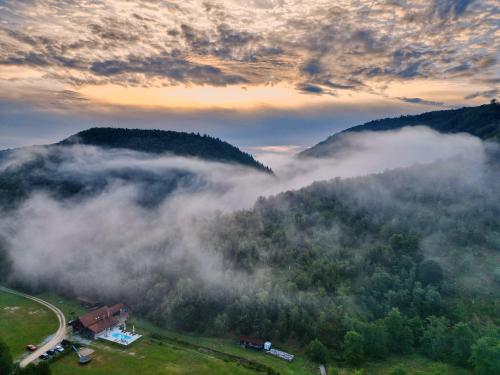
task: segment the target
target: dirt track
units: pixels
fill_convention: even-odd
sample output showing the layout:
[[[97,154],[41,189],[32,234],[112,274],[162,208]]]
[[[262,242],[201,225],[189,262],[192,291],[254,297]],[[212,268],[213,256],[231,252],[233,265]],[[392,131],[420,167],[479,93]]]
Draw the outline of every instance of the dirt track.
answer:
[[[53,311],[56,315],[59,321],[59,327],[57,331],[52,336],[49,341],[42,345],[35,351],[31,353],[20,361],[20,366],[24,367],[34,361],[42,354],[51,349],[62,341],[66,336],[66,320],[63,312],[53,305],[39,298],[32,296],[4,287],[0,287],[0,290],[17,295],[30,299],[48,308]]]

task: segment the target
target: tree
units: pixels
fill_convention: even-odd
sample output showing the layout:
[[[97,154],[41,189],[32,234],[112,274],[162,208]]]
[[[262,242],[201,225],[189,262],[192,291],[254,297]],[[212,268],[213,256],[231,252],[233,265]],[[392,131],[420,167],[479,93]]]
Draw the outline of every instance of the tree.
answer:
[[[364,358],[364,346],[363,337],[357,332],[352,330],[347,332],[344,338],[343,348],[344,356],[345,360],[352,366],[356,365],[362,362]]]
[[[422,349],[427,356],[435,360],[444,360],[450,355],[450,339],[448,334],[449,328],[449,321],[444,317],[438,317],[432,316],[428,318],[428,323],[422,339]]]
[[[0,374],[10,374],[13,370],[13,360],[9,348],[4,342],[0,341]]]
[[[489,336],[484,336],[478,339],[472,348],[472,354],[471,359],[475,369],[475,373],[478,375],[483,375],[500,374],[500,332],[497,332],[493,335]]]
[[[443,271],[440,265],[436,262],[432,260],[424,260],[418,267],[418,278],[422,283],[425,287],[429,284],[437,284],[442,281],[443,277]]]
[[[388,351],[388,335],[386,327],[382,319],[372,323],[362,323],[357,326],[356,329],[362,335],[364,344],[364,352],[366,356],[376,359],[382,359],[387,357]]]
[[[227,333],[229,329],[228,328],[228,318],[227,314],[218,314],[214,322],[214,333],[217,335],[221,336]]]
[[[470,326],[464,323],[460,322],[454,326],[451,335],[451,359],[456,363],[462,366],[468,366],[471,355],[471,348],[474,343],[474,334]]]
[[[389,348],[392,353],[405,354],[412,352],[414,340],[413,333],[409,325],[404,316],[403,317],[397,308],[393,308],[387,315],[385,319],[385,324],[389,338],[388,343]]]
[[[317,339],[313,339],[307,346],[305,350],[305,354],[309,359],[318,363],[325,363],[327,359],[328,354],[328,350],[327,349],[322,343],[322,342]]]

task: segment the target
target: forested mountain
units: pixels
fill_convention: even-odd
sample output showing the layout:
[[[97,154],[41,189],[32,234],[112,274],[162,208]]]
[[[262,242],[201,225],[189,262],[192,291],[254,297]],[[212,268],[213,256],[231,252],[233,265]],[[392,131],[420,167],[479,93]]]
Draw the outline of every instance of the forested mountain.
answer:
[[[223,257],[230,282],[242,274],[253,281],[238,288],[237,281],[215,291],[187,271],[175,281],[171,278],[151,280],[140,300],[142,312],[160,324],[179,329],[224,333],[228,331],[259,336],[277,341],[297,340],[304,345],[316,339],[331,349],[337,357],[359,366],[365,358],[384,358],[391,353],[407,353],[419,351],[434,359],[468,366],[473,344],[479,336],[492,334],[499,324],[500,270],[500,199],[498,166],[479,172],[476,165],[460,160],[387,172],[366,177],[315,183],[310,187],[259,200],[253,209],[222,217],[210,225],[203,243]]]
[[[471,134],[485,140],[495,141],[500,142],[500,105],[494,100],[491,104],[474,107],[464,107],[459,109],[436,111],[429,112],[417,115],[406,115],[395,118],[387,118],[371,121],[364,124],[352,127],[331,136],[325,140],[299,154],[300,157],[321,157],[333,155],[337,152],[342,152],[344,137],[354,132],[395,130],[408,126],[415,126],[424,125],[442,133],[458,133],[463,132]]]
[[[180,156],[195,157],[207,160],[235,163],[255,168],[263,171],[270,172],[270,170],[257,161],[249,154],[243,152],[234,146],[217,138],[199,134],[171,131],[116,128],[92,128],[76,134],[58,143],[58,145],[90,145],[108,148],[119,148],[150,153],[167,153]]]
[[[131,184],[141,189],[138,200],[147,205],[160,203],[168,194],[178,189],[197,189],[203,186],[206,182],[202,176],[187,169],[178,163],[172,162],[167,166],[156,168],[145,165],[153,161],[159,156],[166,158],[170,156],[190,157],[201,162],[210,161],[251,168],[264,173],[273,173],[251,156],[226,142],[204,135],[170,131],[106,128],[93,128],[74,135],[56,144],[43,146],[26,147],[21,149],[0,151],[0,207],[12,207],[35,192],[42,191],[59,198],[84,197],[92,196],[103,191],[114,184]],[[80,163],[86,167],[81,168]]]

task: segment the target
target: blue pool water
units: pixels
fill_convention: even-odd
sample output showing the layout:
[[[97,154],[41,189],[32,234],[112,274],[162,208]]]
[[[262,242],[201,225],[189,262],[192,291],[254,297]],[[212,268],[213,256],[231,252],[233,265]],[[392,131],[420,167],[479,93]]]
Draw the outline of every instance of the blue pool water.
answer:
[[[132,340],[132,337],[123,333],[118,332],[115,332],[111,333],[111,336],[116,339],[121,340],[129,341]]]

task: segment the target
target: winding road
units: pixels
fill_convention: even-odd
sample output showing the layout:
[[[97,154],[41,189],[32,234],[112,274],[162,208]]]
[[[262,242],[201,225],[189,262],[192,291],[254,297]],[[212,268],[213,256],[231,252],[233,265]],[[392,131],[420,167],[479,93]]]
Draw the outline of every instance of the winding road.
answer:
[[[36,351],[32,352],[27,356],[20,360],[20,364],[21,368],[26,366],[37,359],[40,355],[44,353],[48,350],[53,348],[63,340],[66,336],[66,319],[62,311],[55,306],[39,298],[29,295],[7,288],[0,286],[0,290],[6,292],[21,296],[34,301],[48,308],[53,311],[56,315],[59,321],[59,327],[57,331],[53,334],[49,341],[40,346]]]

